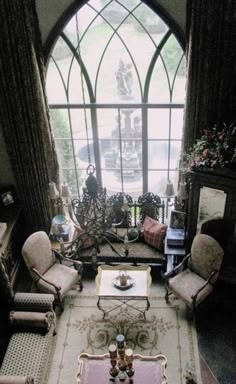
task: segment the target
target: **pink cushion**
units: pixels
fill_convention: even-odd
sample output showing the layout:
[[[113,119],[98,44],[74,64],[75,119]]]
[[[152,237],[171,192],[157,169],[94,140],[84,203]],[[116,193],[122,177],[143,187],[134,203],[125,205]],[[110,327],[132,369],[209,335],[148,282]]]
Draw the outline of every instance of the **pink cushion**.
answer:
[[[148,216],[146,216],[143,225],[143,231],[145,242],[150,245],[161,251],[163,251],[164,247],[164,239],[166,234],[167,226],[163,224],[158,221],[153,219]]]

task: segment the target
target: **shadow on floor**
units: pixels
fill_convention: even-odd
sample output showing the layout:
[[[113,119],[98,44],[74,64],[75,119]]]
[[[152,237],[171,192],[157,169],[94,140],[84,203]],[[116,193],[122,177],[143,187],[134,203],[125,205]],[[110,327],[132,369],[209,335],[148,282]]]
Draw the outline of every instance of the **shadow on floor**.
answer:
[[[236,358],[236,311],[235,302],[236,304],[235,286],[221,283],[217,287],[211,297],[199,309],[196,320],[196,324],[198,336],[199,348],[201,354],[206,363],[210,368],[220,384],[236,383],[236,368],[235,364]]]

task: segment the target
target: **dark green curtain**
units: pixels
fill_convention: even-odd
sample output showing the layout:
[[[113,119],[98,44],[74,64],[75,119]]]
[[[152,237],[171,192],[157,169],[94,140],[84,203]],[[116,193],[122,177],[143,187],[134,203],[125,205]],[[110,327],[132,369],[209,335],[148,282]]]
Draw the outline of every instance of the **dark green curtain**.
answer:
[[[184,149],[188,149],[191,144],[199,137],[203,129],[213,127],[214,124],[223,122],[230,123],[236,116],[236,0],[187,0],[187,25],[186,29],[187,39],[187,76],[186,101],[184,123]]]
[[[10,304],[14,296],[13,288],[11,286],[8,275],[7,274],[1,256],[1,252],[0,254],[0,303],[1,305],[5,305]]]
[[[29,0],[0,0],[0,53],[0,120],[8,150],[17,186],[17,191],[24,208],[26,228],[31,232],[41,229],[48,231],[50,224],[50,204],[48,194],[48,185],[50,180],[59,183],[58,166],[49,118],[49,112],[45,90],[45,77],[41,39],[36,10],[35,1]]]

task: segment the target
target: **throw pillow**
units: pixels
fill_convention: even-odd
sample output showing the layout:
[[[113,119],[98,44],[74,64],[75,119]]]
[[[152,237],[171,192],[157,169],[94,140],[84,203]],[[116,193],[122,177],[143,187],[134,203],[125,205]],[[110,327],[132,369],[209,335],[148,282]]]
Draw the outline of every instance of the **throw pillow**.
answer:
[[[143,233],[145,242],[155,248],[161,251],[165,250],[164,249],[164,239],[166,234],[167,226],[168,225],[163,224],[158,221],[153,219],[148,216],[146,216],[143,225]]]

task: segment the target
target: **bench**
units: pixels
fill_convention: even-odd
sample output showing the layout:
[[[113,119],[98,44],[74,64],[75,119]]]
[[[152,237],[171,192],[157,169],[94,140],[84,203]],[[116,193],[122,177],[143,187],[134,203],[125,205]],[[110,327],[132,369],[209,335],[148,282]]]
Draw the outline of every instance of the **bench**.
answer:
[[[5,332],[10,332],[10,338],[3,359],[0,369],[0,384],[27,384],[25,383],[41,384],[44,382],[53,345],[53,337],[55,333],[56,317],[55,313],[53,309],[54,296],[50,294],[24,293],[16,293],[12,304],[9,316],[8,328]]]
[[[158,249],[149,244],[145,235],[145,219],[148,217],[164,225],[165,213],[165,203],[161,201],[160,197],[150,192],[146,192],[135,201],[130,195],[122,193],[117,193],[107,198],[106,204],[109,208],[109,218],[107,219],[108,225],[104,226],[99,234],[99,238],[94,234],[87,231],[85,223],[87,217],[83,212],[84,208],[82,204],[86,204],[88,200],[76,199],[72,200],[72,209],[71,216],[76,224],[78,231],[78,236],[70,245],[66,247],[65,252],[72,257],[76,257],[85,264],[91,264],[95,265],[104,264],[115,264],[126,263],[135,265],[142,264],[157,266],[165,271],[166,267],[166,262],[164,254],[164,236],[163,243]]]

